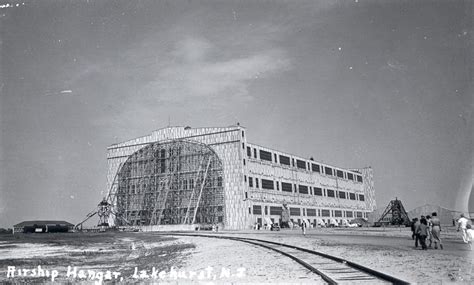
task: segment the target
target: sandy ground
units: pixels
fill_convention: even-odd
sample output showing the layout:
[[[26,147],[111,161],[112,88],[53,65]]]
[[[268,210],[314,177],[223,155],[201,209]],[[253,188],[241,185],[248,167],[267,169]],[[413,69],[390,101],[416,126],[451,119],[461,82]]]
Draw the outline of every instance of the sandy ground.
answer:
[[[171,267],[181,267],[183,258],[190,249],[194,248],[193,244],[184,242],[170,237],[162,237],[145,233],[98,233],[92,234],[72,233],[64,234],[33,234],[10,236],[0,236],[0,283],[35,283],[56,282],[63,283],[68,282],[77,283],[81,282],[92,283],[96,281],[120,281],[128,283],[137,283],[156,279],[150,278],[154,267],[158,273],[162,271],[169,274]]]
[[[460,234],[453,231],[446,234],[443,239],[444,250],[427,249],[426,251],[415,249],[410,230],[388,229],[383,230],[363,229],[310,229],[305,237],[299,230],[283,230],[279,232],[260,231],[234,232],[225,232],[217,233],[223,235],[242,236],[275,241],[292,244],[337,256],[386,273],[412,283],[423,284],[444,284],[448,283],[465,284],[474,284],[474,254],[469,250],[469,246],[461,241]],[[254,257],[266,261],[270,260],[259,255]],[[282,272],[277,270],[273,267],[273,272]],[[293,267],[287,267],[289,271]],[[253,276],[247,276],[251,280]],[[249,275],[254,274],[249,271]]]
[[[240,242],[220,239],[164,236],[160,233],[105,233],[89,234],[78,233],[74,234],[35,234],[16,236],[0,236],[0,283],[9,282],[13,283],[50,282],[53,269],[59,275],[54,279],[61,283],[70,282],[107,280],[106,275],[108,271],[112,281],[120,281],[124,283],[213,284],[253,284],[257,283],[272,284],[317,284],[322,283],[319,278],[288,258],[266,249]],[[459,233],[449,229],[443,232],[444,251],[432,249],[425,251],[415,249],[409,229],[388,229],[310,229],[305,237],[299,230],[283,230],[279,232],[264,231],[224,232],[201,232],[205,234],[243,236],[282,242],[316,250],[343,258],[417,284],[474,284],[473,260],[474,256],[467,245],[461,241]],[[91,270],[96,275],[92,278],[67,276],[68,266],[75,267],[79,270]],[[38,270],[38,265],[44,270],[49,270],[50,277],[32,276],[32,269]],[[15,266],[15,270],[31,270],[24,276],[15,271],[14,278],[8,277],[8,266]],[[111,274],[116,272],[121,274],[116,280]],[[135,275],[135,266],[138,270]]]
[[[196,249],[190,250],[192,254],[186,258],[184,263],[186,270],[199,271],[204,271],[210,266],[216,274],[215,278],[210,278],[212,282],[217,284],[224,283],[244,283],[253,284],[257,283],[278,284],[327,284],[321,278],[290,259],[270,250],[260,247],[240,242],[218,239],[187,237],[178,238],[186,243],[191,242],[196,245]],[[222,275],[222,270],[229,270],[232,276]],[[193,281],[199,281],[195,277]],[[243,273],[238,275],[239,270]]]

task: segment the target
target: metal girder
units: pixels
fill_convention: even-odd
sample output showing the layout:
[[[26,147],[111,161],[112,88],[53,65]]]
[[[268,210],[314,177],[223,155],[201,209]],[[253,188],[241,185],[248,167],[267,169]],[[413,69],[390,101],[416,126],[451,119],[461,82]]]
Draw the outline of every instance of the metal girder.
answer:
[[[208,170],[210,165],[211,159],[211,157],[209,157],[208,162],[207,164],[205,173],[202,181],[198,198],[196,204],[196,208],[195,206],[194,212],[192,224],[194,224],[196,219],[196,216],[201,198],[203,189],[207,178]]]

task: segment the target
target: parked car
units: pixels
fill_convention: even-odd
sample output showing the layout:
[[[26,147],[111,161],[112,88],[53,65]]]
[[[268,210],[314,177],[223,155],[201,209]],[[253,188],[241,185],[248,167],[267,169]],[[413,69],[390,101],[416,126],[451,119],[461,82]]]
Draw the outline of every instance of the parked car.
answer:
[[[350,221],[351,224],[356,224],[359,226],[357,227],[361,227],[365,226],[364,227],[369,225],[369,221],[368,223],[367,219],[363,218],[356,218]]]
[[[339,227],[339,226],[338,222],[334,219],[330,219],[329,223],[329,227]]]
[[[280,227],[279,224],[272,224],[270,228],[271,231],[280,231]]]

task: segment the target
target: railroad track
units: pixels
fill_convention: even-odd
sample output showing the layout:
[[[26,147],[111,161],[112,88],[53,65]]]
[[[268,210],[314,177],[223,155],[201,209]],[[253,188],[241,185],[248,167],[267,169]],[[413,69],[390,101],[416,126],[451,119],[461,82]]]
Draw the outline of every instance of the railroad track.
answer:
[[[161,235],[202,237],[225,239],[242,242],[265,248],[279,253],[290,258],[314,273],[318,275],[329,284],[409,284],[408,282],[347,260],[337,257],[316,251],[291,245],[259,239],[236,237],[220,235],[191,234],[181,233],[164,233]]]

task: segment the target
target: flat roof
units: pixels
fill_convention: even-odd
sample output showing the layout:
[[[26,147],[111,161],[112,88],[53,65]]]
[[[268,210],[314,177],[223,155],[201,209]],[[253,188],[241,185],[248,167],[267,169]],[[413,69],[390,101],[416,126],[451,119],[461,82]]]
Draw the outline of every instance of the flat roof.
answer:
[[[238,124],[225,127],[194,127],[194,128],[187,126],[171,126],[165,127],[152,131],[151,134],[139,137],[125,141],[113,144],[107,147],[108,150],[118,148],[130,146],[128,144],[134,141],[148,137],[152,136],[154,132],[155,133],[166,130],[177,129],[182,129],[186,130],[191,129],[196,130],[203,129],[216,130],[214,131],[225,129],[234,130],[243,129],[247,128]],[[351,167],[349,168],[336,166],[330,163],[326,163],[321,161],[308,159],[301,156],[297,155],[284,151],[282,151],[269,147],[246,141],[248,146],[257,147],[269,150],[270,151],[277,152],[286,156],[290,156],[298,159],[341,170],[352,172],[359,175],[362,174],[359,169],[367,167],[355,168]],[[211,135],[213,133],[205,133],[197,135],[191,135],[187,137],[181,137],[176,139],[177,140],[186,139],[190,137]],[[147,142],[145,143],[137,143],[140,145],[147,145],[153,142]],[[175,140],[174,138],[169,141]]]
[[[55,225],[70,226],[74,226],[74,225],[70,223],[65,221],[51,220],[34,220],[30,221],[24,221],[13,226],[16,227],[21,227],[39,225],[39,226],[44,225]]]

